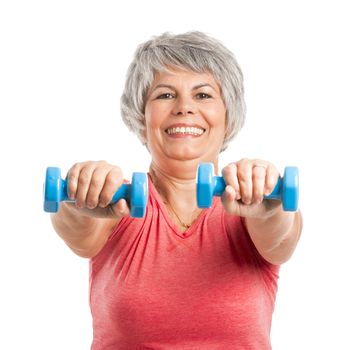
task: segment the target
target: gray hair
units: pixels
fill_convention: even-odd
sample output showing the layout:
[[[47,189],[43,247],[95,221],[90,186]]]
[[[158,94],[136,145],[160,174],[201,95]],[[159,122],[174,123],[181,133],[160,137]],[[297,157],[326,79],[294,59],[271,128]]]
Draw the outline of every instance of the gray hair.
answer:
[[[217,40],[201,32],[196,31],[177,35],[166,33],[154,37],[138,46],[127,73],[124,91],[121,98],[121,113],[123,120],[130,130],[136,134],[143,144],[147,143],[144,136],[145,126],[145,118],[144,114],[147,92],[153,81],[156,73],[166,71],[171,67],[191,70],[195,72],[210,72],[221,86],[222,97],[226,107],[226,132],[224,141],[221,151],[225,149],[242,127],[245,121],[246,107],[244,99],[243,74],[232,52]]]

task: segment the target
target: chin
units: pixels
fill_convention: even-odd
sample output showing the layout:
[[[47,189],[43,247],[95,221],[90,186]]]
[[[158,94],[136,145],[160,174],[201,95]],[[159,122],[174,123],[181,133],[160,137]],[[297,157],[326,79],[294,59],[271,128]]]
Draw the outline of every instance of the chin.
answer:
[[[200,158],[202,154],[202,152],[198,152],[198,148],[197,150],[185,148],[180,149],[180,147],[176,149],[163,150],[165,151],[165,153],[166,157],[170,159],[184,161],[196,159]]]

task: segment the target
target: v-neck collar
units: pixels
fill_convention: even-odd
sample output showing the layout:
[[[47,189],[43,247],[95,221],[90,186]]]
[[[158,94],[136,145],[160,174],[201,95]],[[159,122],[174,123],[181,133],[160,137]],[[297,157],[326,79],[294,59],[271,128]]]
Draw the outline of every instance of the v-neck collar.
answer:
[[[148,175],[149,193],[151,193],[155,199],[168,225],[176,235],[184,239],[189,238],[193,234],[204,219],[210,212],[217,203],[217,198],[213,197],[213,206],[210,208],[206,208],[202,210],[202,211],[188,229],[184,231],[182,231],[179,229],[170,215],[163,200],[158,191],[152,182],[149,173]]]

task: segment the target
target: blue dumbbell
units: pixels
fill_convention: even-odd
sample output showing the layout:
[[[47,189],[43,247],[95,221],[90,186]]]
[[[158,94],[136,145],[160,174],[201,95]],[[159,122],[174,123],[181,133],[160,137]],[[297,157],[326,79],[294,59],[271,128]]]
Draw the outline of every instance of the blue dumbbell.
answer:
[[[131,184],[123,184],[114,195],[110,203],[114,203],[118,201],[122,198],[126,199],[130,208],[131,216],[136,218],[143,217],[145,214],[148,198],[148,186],[147,175],[144,173],[133,173]],[[46,173],[46,178],[44,186],[44,211],[54,213],[58,211],[60,202],[64,201],[75,202],[69,199],[67,192],[67,181],[61,178],[61,173],[60,168],[54,167],[48,167]]]
[[[199,208],[211,208],[213,196],[221,196],[225,189],[226,185],[223,177],[213,175],[213,165],[210,163],[203,163],[199,165],[197,172],[197,204]],[[277,183],[274,189],[270,195],[263,197],[266,199],[278,200],[282,202],[283,208],[286,211],[295,211],[298,209],[299,189],[298,167],[286,167],[284,171],[284,176],[279,178]]]

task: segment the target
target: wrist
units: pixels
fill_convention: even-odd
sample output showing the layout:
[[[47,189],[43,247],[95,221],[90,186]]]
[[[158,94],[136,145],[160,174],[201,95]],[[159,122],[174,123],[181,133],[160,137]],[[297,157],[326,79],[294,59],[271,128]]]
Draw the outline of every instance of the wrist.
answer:
[[[282,227],[280,226],[288,227],[292,225],[294,219],[295,213],[293,212],[284,211],[281,204],[273,207],[269,210],[266,210],[261,216],[253,217],[249,218],[249,220],[254,226],[259,227],[268,227],[272,229],[275,228]]]

